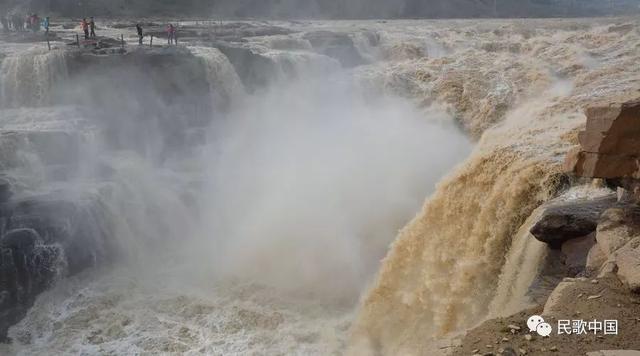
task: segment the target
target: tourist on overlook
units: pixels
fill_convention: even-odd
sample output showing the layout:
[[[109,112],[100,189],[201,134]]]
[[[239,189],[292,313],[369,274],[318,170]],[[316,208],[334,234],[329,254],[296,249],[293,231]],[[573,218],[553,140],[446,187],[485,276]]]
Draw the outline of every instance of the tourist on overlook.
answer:
[[[175,39],[175,35],[176,31],[174,26],[172,25],[174,24],[169,24],[166,29],[167,34],[168,42],[169,45],[173,44]]]
[[[91,38],[95,38],[96,37],[95,28],[95,22],[94,17],[91,17],[90,20],[89,24],[90,30],[90,36]]]
[[[81,22],[81,26],[84,33],[85,39],[86,40],[90,39],[89,38],[89,25],[85,18],[83,18],[83,20]]]
[[[143,30],[140,24],[136,24],[136,27],[139,40],[139,45],[142,45],[143,43],[143,39],[144,35],[143,34]]]
[[[30,24],[31,29],[33,32],[37,32],[39,31],[41,26],[41,22],[39,17],[38,15],[34,13],[30,18],[31,23]]]
[[[174,26],[173,29],[173,35],[172,35],[174,42],[175,45],[178,45],[177,28],[177,26]]]
[[[50,18],[48,16],[43,20],[42,25],[45,30],[46,35],[50,34],[49,33],[50,22]]]

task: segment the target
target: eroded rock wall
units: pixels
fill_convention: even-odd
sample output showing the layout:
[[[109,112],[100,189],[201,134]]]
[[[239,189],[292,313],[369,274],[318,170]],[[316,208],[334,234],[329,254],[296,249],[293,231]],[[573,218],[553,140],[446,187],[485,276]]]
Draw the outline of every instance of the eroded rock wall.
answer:
[[[640,178],[640,100],[605,106],[592,107],[587,110],[586,129],[578,134],[580,147],[573,150],[567,157],[565,164],[567,170],[581,177],[598,178]]]

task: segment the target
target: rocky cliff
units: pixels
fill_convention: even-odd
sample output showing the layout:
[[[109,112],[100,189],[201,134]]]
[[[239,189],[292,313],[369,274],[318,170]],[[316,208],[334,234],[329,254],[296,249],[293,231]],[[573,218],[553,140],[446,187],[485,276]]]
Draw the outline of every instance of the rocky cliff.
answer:
[[[640,101],[604,106],[592,107],[587,110],[586,130],[580,132],[578,136],[580,146],[571,151],[566,160],[565,165],[566,169],[578,176],[592,178],[606,178],[611,179],[640,178],[640,139]]]
[[[618,203],[603,212],[597,221],[596,243],[589,253],[594,265],[590,267],[596,270],[606,269],[615,273],[633,292],[640,292],[640,211],[638,207],[640,179],[640,102],[636,100],[604,106],[592,107],[587,110],[586,129],[578,134],[580,146],[569,153],[565,162],[565,168],[574,175],[585,178],[604,178],[609,185],[616,188],[618,192]]]

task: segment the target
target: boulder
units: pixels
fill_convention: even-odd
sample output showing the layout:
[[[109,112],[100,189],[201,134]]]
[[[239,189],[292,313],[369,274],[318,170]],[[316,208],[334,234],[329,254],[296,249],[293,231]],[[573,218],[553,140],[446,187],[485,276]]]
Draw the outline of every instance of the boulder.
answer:
[[[620,280],[626,284],[632,292],[640,293],[640,237],[637,237],[624,246],[615,253],[615,260],[618,267],[617,273]]]
[[[565,292],[570,290],[578,284],[575,280],[565,280],[558,284],[551,294],[549,296],[544,306],[542,315],[544,316],[562,313],[565,307],[565,303],[563,301]]]
[[[596,236],[597,244],[601,250],[607,262],[615,265],[615,271],[622,282],[624,282],[632,291],[640,293],[640,208],[636,205],[632,204],[609,209],[603,213],[599,223]]]
[[[530,231],[535,238],[550,245],[554,249],[559,249],[566,241],[591,234],[596,230],[600,216],[604,211],[612,206],[617,202],[617,198],[615,194],[611,194],[606,196],[593,199],[584,199],[567,202],[563,202],[552,204],[546,208],[538,222],[532,227]]]
[[[589,108],[586,113],[587,119],[585,130],[578,134],[578,139],[580,146],[570,151],[565,160],[565,170],[582,177],[595,178],[640,178],[640,101],[631,101],[623,103]]]
[[[603,265],[607,262],[607,257],[602,250],[600,246],[596,242],[590,250],[587,256],[585,267],[586,271],[590,274],[599,271]]]
[[[636,237],[640,235],[640,208],[630,204],[630,206],[620,206],[606,210],[602,215],[599,221],[597,229],[596,238],[598,244],[608,260],[613,259],[615,252],[624,246]]]
[[[632,292],[640,293],[640,236],[637,236],[615,252],[614,256],[616,264],[618,267],[618,276],[622,282],[626,284]]]

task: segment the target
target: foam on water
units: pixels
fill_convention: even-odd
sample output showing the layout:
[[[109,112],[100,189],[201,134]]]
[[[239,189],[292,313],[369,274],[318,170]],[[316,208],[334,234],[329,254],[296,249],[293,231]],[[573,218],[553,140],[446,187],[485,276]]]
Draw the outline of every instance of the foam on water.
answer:
[[[118,354],[147,353],[223,354],[228,355],[253,354],[332,354],[343,348],[351,314],[349,307],[326,304],[316,300],[283,296],[279,291],[263,285],[238,282],[225,282],[205,281],[199,286],[178,283],[182,275],[166,268],[152,276],[135,276],[125,269],[92,272],[63,281],[53,290],[41,296],[28,317],[11,330],[11,336],[17,341],[30,343],[28,347],[15,349],[18,355],[44,355],[54,353],[114,353]]]

